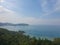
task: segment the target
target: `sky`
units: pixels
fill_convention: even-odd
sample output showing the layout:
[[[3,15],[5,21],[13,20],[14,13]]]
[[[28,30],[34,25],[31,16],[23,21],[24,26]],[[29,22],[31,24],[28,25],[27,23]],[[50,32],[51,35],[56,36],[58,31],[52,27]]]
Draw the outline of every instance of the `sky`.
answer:
[[[0,0],[0,22],[4,22],[13,23],[25,23],[33,25],[60,25],[60,0]]]

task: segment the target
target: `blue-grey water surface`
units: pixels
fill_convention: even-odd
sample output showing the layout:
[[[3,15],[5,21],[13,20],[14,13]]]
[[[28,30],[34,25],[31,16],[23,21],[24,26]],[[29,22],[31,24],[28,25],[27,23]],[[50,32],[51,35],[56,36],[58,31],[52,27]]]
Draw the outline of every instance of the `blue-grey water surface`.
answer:
[[[0,28],[6,28],[10,30],[15,31],[21,30],[27,32],[25,33],[32,36],[41,37],[47,37],[51,38],[60,37],[60,26],[54,25],[31,25],[27,26],[0,26]]]

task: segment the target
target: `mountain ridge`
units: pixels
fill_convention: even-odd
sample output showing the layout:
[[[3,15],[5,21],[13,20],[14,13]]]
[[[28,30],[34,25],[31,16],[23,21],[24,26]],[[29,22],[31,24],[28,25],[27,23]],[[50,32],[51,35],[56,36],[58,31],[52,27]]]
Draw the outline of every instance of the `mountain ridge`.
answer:
[[[28,26],[30,24],[20,23],[16,24],[10,23],[1,23],[0,21],[0,26]]]

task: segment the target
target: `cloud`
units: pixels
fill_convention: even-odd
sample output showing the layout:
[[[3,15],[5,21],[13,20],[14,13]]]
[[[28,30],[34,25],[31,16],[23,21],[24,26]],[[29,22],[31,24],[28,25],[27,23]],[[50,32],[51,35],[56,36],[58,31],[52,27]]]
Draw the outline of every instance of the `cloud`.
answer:
[[[20,14],[20,15],[13,11],[8,9],[1,6],[0,7],[0,22],[4,22],[15,23],[26,23],[34,25],[36,25],[43,24],[41,25],[45,24],[48,25],[48,24],[52,24],[56,25],[60,24],[60,23],[59,19],[44,19],[31,17],[26,17],[20,16],[23,14]]]
[[[12,11],[8,9],[1,6],[0,7],[0,21],[3,22],[9,21],[13,20],[16,16],[15,12]]]
[[[3,7],[4,6],[0,6],[0,22],[4,22],[15,23],[24,23],[33,24],[36,19],[32,17],[26,17],[20,16],[23,14],[17,14],[17,13],[13,11]]]
[[[43,20],[43,16],[45,16],[49,15],[55,12],[56,11],[60,10],[60,6],[58,5],[60,5],[59,0],[58,0],[54,6],[54,10],[49,11],[51,10],[47,10],[48,8],[47,4],[48,4],[47,0],[43,0],[41,5],[42,7],[43,13],[41,17],[42,17],[42,18],[29,17],[25,17],[21,16],[24,14],[19,14],[13,11],[3,7],[4,6],[0,6],[0,22],[4,22],[17,23],[25,23],[37,25],[41,24],[44,25],[42,24],[50,25],[48,24],[55,25],[60,25],[60,19],[44,19]]]
[[[0,0],[0,2],[4,2],[4,0]]]
[[[32,20],[33,23],[31,24],[38,25],[60,25],[60,19],[42,19],[38,18],[40,19],[34,18],[33,22]]]
[[[56,4],[54,9],[56,10],[60,10],[60,0],[57,0]]]
[[[47,0],[42,0],[41,3],[42,11],[46,13],[47,11],[48,13],[48,9],[47,4],[48,4]]]
[[[39,17],[49,16],[47,15],[52,15],[52,13],[60,11],[60,0],[49,0],[51,1],[46,0],[42,0],[41,2],[42,12],[43,10],[42,16]],[[52,7],[49,6],[51,5]],[[52,8],[52,11],[51,9]]]

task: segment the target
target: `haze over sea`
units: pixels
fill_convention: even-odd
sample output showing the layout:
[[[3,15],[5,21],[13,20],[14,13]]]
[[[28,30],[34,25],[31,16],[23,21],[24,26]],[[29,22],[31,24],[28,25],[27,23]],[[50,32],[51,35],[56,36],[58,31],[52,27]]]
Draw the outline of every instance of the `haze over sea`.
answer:
[[[16,31],[21,30],[27,32],[25,33],[32,36],[41,37],[52,37],[50,38],[60,37],[60,26],[57,25],[60,25],[60,0],[0,0],[0,22],[7,23],[5,22],[10,23],[15,23],[13,24],[20,23],[26,23],[31,25],[27,26],[0,26],[0,28],[3,27],[1,28],[6,28],[10,30]]]
[[[56,25],[30,25],[28,26],[0,26],[0,28],[5,28],[13,31],[17,31],[22,30],[20,31],[25,31],[27,35],[35,36],[38,37],[42,37],[47,38],[45,37],[53,38],[60,37],[60,26]]]

